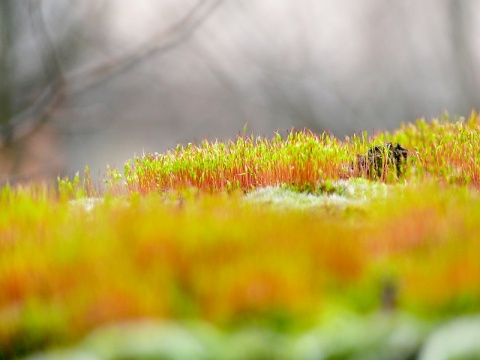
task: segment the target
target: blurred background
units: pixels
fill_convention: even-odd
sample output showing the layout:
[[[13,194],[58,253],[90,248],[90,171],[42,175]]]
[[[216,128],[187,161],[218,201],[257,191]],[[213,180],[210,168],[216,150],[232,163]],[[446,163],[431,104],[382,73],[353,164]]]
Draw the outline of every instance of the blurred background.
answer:
[[[34,180],[54,182],[57,176],[71,175],[89,165],[93,177],[102,177],[107,164],[122,169],[125,161],[144,152],[163,152],[179,143],[198,142],[205,138],[223,140],[235,137],[247,124],[247,133],[270,136],[276,131],[284,132],[293,127],[310,129],[316,132],[328,131],[339,137],[362,131],[392,130],[400,124],[421,117],[431,118],[447,111],[451,114],[466,115],[480,104],[480,2],[473,0],[355,0],[143,0],[139,2],[112,0],[57,1],[53,0],[0,0],[0,181],[14,183]]]

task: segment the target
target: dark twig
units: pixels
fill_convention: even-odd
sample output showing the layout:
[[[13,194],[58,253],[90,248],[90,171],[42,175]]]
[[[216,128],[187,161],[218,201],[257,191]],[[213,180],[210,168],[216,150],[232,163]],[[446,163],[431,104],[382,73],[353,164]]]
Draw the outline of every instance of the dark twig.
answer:
[[[70,94],[74,96],[101,84],[120,74],[128,71],[150,57],[159,53],[168,51],[182,43],[190,37],[198,27],[200,27],[206,20],[219,6],[225,0],[200,0],[185,16],[167,30],[153,36],[142,45],[118,57],[100,64],[95,64],[88,68],[80,70],[73,74],[67,75],[67,81],[70,86]]]
[[[0,146],[2,146],[7,140],[6,134],[12,134],[11,141],[14,141],[30,133],[41,126],[44,121],[58,104],[63,95],[63,93],[55,83],[51,83],[45,87],[41,94],[37,98],[33,104],[27,109],[16,115],[9,120],[8,125],[4,126],[0,134]]]
[[[189,38],[219,6],[225,0],[201,0],[190,9],[183,18],[174,24],[167,30],[152,37],[141,46],[116,58],[70,74],[64,74],[58,53],[48,33],[41,13],[36,16],[36,25],[42,33],[43,40],[48,48],[52,51],[55,73],[54,78],[30,107],[7,121],[5,126],[0,131],[0,147],[6,141],[7,135],[11,139],[15,140],[29,133],[40,126],[49,114],[58,104],[63,95],[67,90],[69,96],[75,96],[107,81],[114,77],[131,69],[146,59],[156,54],[170,50]],[[31,3],[32,9],[35,5],[39,11],[38,4]]]

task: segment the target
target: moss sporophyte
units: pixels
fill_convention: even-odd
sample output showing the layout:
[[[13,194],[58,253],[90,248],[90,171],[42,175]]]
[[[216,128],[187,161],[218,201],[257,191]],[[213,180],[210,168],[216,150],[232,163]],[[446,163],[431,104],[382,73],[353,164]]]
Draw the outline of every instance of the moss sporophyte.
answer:
[[[0,192],[0,358],[18,358],[32,351],[70,345],[74,355],[89,353],[98,358],[141,358],[134,345],[145,344],[125,323],[155,318],[163,326],[137,325],[142,328],[158,331],[156,339],[182,339],[185,350],[203,349],[204,358],[236,358],[226,350],[241,340],[250,351],[260,351],[259,341],[273,342],[291,358],[316,358],[320,350],[337,359],[353,353],[364,359],[373,352],[395,354],[401,350],[405,358],[415,358],[438,321],[480,311],[480,243],[478,239],[478,220],[480,216],[480,123],[475,112],[466,120],[419,121],[401,127],[393,133],[384,132],[369,136],[365,133],[341,140],[327,134],[298,131],[266,138],[243,135],[231,141],[205,141],[156,154],[146,154],[128,161],[122,172],[107,167],[104,188],[96,188],[87,167],[85,175],[59,179],[57,189],[41,185],[5,186]],[[114,324],[132,336],[118,341],[115,331],[94,331],[99,327]],[[102,333],[109,346],[97,343]],[[267,351],[253,357],[264,358],[273,353]],[[112,344],[125,353],[113,352]],[[164,348],[159,345],[153,358]]]

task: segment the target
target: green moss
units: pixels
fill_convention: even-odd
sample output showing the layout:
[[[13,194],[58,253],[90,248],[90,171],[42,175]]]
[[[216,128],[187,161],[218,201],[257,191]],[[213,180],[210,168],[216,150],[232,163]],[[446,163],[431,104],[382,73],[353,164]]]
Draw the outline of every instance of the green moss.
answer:
[[[401,312],[436,319],[480,311],[478,219],[480,215],[479,178],[479,121],[473,112],[469,119],[463,122],[437,121],[404,125],[398,131],[368,137],[366,133],[341,141],[325,134],[317,135],[310,132],[293,132],[283,138],[278,134],[270,139],[243,136],[226,143],[205,141],[198,145],[179,146],[163,154],[147,155],[128,161],[123,173],[108,168],[104,190],[93,188],[87,167],[84,175],[58,180],[58,190],[35,184],[22,187],[5,186],[0,192],[0,318],[9,320],[0,321],[0,347],[7,358],[44,347],[77,340],[100,325],[135,319],[196,320],[209,322],[229,331],[254,325],[267,329],[286,349],[284,338],[317,324],[335,303],[354,313]],[[410,150],[406,177],[389,176],[370,179],[352,167],[357,155],[366,153],[372,145],[397,141]],[[395,285],[393,308],[385,305],[385,278]],[[346,354],[358,348],[353,345],[345,348]]]

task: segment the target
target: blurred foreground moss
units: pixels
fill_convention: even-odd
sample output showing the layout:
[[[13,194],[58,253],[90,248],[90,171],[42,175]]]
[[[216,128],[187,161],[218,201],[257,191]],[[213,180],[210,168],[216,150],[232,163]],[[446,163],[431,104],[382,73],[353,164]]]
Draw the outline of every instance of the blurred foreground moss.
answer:
[[[271,206],[266,198],[245,197],[240,193],[207,194],[196,191],[124,197],[108,197],[92,205],[59,199],[47,191],[24,188],[3,190],[0,211],[0,343],[5,355],[76,341],[100,325],[135,319],[203,320],[227,331],[241,327],[255,325],[283,335],[294,336],[322,323],[322,316],[334,303],[359,313],[406,311],[420,318],[435,320],[480,311],[480,269],[477,219],[480,215],[480,201],[475,191],[432,184],[404,186],[392,185],[369,195],[369,201],[359,201],[365,182],[353,182],[355,196],[344,188],[345,200],[338,205],[330,200],[337,194],[318,195],[319,202],[309,206],[290,205],[283,207]],[[393,286],[393,301],[384,298],[386,280]],[[271,201],[278,195],[274,190]]]
[[[477,359],[480,354],[479,338],[480,334],[480,316],[461,317],[438,325],[401,312],[394,314],[376,313],[366,316],[360,316],[351,312],[337,310],[325,317],[324,322],[303,333],[290,335],[275,332],[268,328],[249,326],[229,332],[221,331],[217,328],[199,321],[179,322],[146,320],[123,322],[98,328],[70,347],[59,348],[37,353],[28,357],[27,360],[114,359],[162,359],[166,360],[191,359],[247,360],[256,359],[298,360],[319,359],[370,359],[385,360],[408,359],[433,360],[458,359]]]

